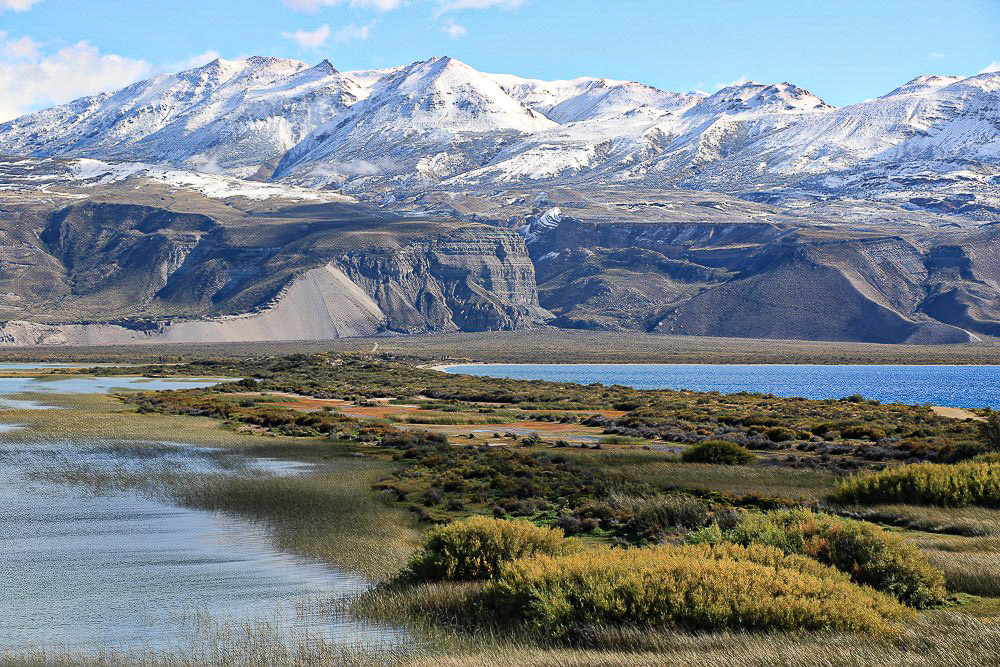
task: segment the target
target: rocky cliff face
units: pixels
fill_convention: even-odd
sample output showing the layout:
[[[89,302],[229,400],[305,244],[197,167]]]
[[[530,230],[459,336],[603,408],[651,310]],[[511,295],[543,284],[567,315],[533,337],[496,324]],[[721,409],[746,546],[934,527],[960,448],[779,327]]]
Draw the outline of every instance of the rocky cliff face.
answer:
[[[959,246],[953,234],[927,233],[909,238],[863,234],[850,238],[833,238],[813,231],[770,223],[630,222],[596,224],[560,215],[545,214],[521,228],[538,271],[540,304],[555,313],[557,325],[581,328],[626,329],[675,334],[818,340],[846,340],[891,343],[955,343],[976,340],[976,332],[994,336],[1000,329],[1000,288],[994,278],[1000,255],[995,249],[996,231],[965,232]]]
[[[385,332],[471,331],[524,328],[541,323],[549,314],[539,307],[533,266],[521,237],[514,231],[484,225],[396,218],[358,207],[326,206],[289,207],[263,213],[246,211],[231,218],[130,203],[89,201],[46,211],[26,208],[2,220],[6,236],[21,239],[19,246],[5,246],[0,261],[0,280],[6,324],[0,327],[0,341],[9,344],[306,339],[379,334]]]
[[[361,253],[350,252],[335,260],[338,266],[380,305],[387,318],[387,328],[399,332],[505,330],[522,328],[538,323],[548,315],[538,304],[534,269],[521,237],[512,231],[497,228],[475,227],[463,229],[449,237],[417,242],[400,249]]]

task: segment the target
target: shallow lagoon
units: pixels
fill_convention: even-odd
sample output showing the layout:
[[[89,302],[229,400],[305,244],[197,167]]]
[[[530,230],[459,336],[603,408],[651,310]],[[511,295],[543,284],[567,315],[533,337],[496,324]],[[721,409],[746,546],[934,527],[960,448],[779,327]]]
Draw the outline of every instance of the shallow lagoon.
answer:
[[[115,453],[102,447],[22,446],[0,448],[0,588],[10,603],[4,605],[4,632],[0,634],[0,651],[40,647],[78,652],[101,648],[156,650],[170,648],[175,640],[201,630],[199,618],[235,625],[260,622],[276,623],[286,631],[310,632],[326,641],[354,642],[368,635],[388,642],[394,632],[309,611],[314,601],[357,593],[367,587],[366,579],[274,550],[268,532],[253,524],[214,513],[177,507],[132,491],[100,491],[49,481],[38,476],[68,459],[93,471],[157,472],[164,465],[173,471],[220,472],[208,457],[165,448],[154,456]]]
[[[219,634],[252,632],[261,626],[274,636],[353,646],[396,647],[407,640],[402,630],[364,623],[330,611],[330,602],[359,593],[370,585],[366,578],[278,551],[265,527],[218,513],[176,506],[152,485],[145,493],[134,489],[134,480],[171,475],[292,475],[309,473],[307,464],[250,458],[205,448],[149,443],[126,445],[94,443],[0,443],[0,589],[3,593],[4,632],[0,633],[0,657],[40,650],[86,655],[111,650],[136,655],[176,650],[189,652],[198,641],[212,643]],[[0,397],[26,393],[105,393],[119,389],[171,389],[212,385],[217,379],[48,377],[44,378],[0,378]],[[0,402],[44,409],[48,406],[1,397]],[[0,430],[21,427],[3,424]]]
[[[146,391],[176,389],[188,389],[210,386],[219,382],[220,378],[172,378],[124,377],[120,376],[106,377],[72,376],[51,375],[38,377],[0,377],[0,409],[48,409],[52,407],[40,401],[20,399],[9,397],[24,394],[39,393],[64,394],[68,393],[77,394],[110,393],[117,391]]]

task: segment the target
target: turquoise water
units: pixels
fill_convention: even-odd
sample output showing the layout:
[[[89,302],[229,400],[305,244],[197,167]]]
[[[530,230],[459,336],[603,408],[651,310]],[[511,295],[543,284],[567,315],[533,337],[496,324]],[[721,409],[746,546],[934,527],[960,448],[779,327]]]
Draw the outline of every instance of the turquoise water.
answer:
[[[485,364],[449,366],[447,372],[493,377],[611,385],[617,384],[642,389],[685,389],[731,393],[744,391],[819,399],[840,397],[855,394],[882,401],[970,408],[989,407],[1000,409],[1000,366],[975,366],[751,365],[581,364],[577,365]]]

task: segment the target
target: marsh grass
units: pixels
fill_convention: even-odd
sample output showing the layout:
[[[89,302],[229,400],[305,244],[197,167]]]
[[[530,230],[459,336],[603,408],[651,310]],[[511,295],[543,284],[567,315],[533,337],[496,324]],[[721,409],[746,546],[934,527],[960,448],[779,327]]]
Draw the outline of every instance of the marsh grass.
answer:
[[[836,665],[864,665],[874,667],[962,667],[991,663],[1000,649],[1000,624],[976,619],[961,613],[940,611],[924,613],[905,630],[901,638],[891,641],[855,634],[827,633],[757,634],[733,632],[689,633],[680,631],[630,630],[594,630],[591,639],[609,647],[603,650],[583,648],[542,648],[532,641],[503,638],[487,647],[459,647],[451,655],[415,656],[410,663],[418,667],[659,667],[665,665],[683,665],[693,667],[762,667],[785,666],[824,667]]]
[[[516,418],[512,416],[494,415],[488,416],[434,415],[404,415],[393,418],[395,421],[412,424],[437,425],[470,425],[503,424],[514,422]]]
[[[929,562],[944,572],[949,590],[956,592],[992,598],[1000,597],[1000,537],[968,537],[949,535],[931,535],[922,533],[907,535],[909,541],[922,550]]]
[[[199,480],[175,489],[176,496],[187,506],[226,512],[264,522],[273,528],[278,548],[360,572],[377,580],[401,569],[416,542],[417,532],[408,513],[391,506],[385,496],[372,489],[376,481],[393,470],[394,464],[369,458],[351,457],[331,460],[320,464],[310,474],[278,477],[226,477],[214,479],[209,483]]]
[[[419,649],[401,642],[397,636],[387,636],[384,642],[369,638],[338,640],[318,630],[297,630],[290,632],[284,624],[274,621],[262,621],[234,623],[216,620],[204,614],[197,614],[187,636],[178,638],[165,648],[157,649],[98,648],[93,650],[28,649],[16,652],[0,652],[0,664],[30,667],[125,666],[172,667],[192,667],[204,665],[223,667],[271,667],[277,665],[296,667],[323,665],[338,667],[392,666],[405,664]]]
[[[43,394],[18,395],[26,400],[38,400],[60,408],[51,410],[11,409],[0,410],[0,422],[24,424],[26,428],[1,435],[4,442],[58,441],[67,439],[84,440],[168,441],[187,444],[232,447],[244,447],[267,443],[271,438],[242,434],[226,428],[218,419],[180,415],[154,414],[138,415],[133,407],[122,403],[114,397],[101,394]]]
[[[837,512],[851,517],[923,532],[970,536],[1000,536],[1000,510],[973,506],[963,507],[943,507],[912,505],[878,504],[869,506],[863,505],[840,506],[835,508]]]
[[[833,489],[837,477],[832,473],[822,470],[757,466],[734,466],[682,463],[673,455],[643,450],[613,451],[561,449],[562,454],[580,464],[601,468],[611,474],[648,484],[662,490],[683,490],[714,491],[733,496],[757,495],[766,497],[796,499],[814,502]]]

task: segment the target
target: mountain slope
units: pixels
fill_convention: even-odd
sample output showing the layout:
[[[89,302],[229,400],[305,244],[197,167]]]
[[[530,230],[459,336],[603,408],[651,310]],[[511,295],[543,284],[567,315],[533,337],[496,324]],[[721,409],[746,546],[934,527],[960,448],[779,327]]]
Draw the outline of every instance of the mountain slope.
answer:
[[[345,110],[364,94],[363,86],[342,75],[325,61],[313,67],[297,61],[271,58],[253,57],[241,60],[217,60],[197,69],[140,82],[114,93],[104,93],[0,124],[0,144],[6,154],[38,156],[78,156],[167,164],[213,172],[223,170],[246,175],[253,174],[261,165],[274,161],[316,127]]]
[[[382,198],[387,191],[412,192],[428,187],[460,189],[509,183],[634,185],[889,199],[901,206],[936,207],[989,216],[1000,208],[1000,73],[967,77],[923,75],[876,99],[836,109],[793,83],[738,82],[713,94],[666,92],[640,83],[597,78],[551,81],[482,73],[452,58],[439,57],[401,67],[340,73],[326,61],[311,67],[299,61],[253,57],[240,60],[221,60],[178,74],[162,75],[115,92],[86,98],[0,124],[0,153],[46,157],[76,156],[157,164],[316,187],[337,187]]]
[[[278,166],[275,176],[299,183],[319,185],[346,181],[352,178],[378,180],[397,177],[403,185],[434,183],[478,165],[519,136],[555,126],[554,122],[524,106],[506,93],[492,80],[457,60],[442,56],[414,64],[376,80],[369,96],[354,107],[346,117],[329,121],[288,153]]]

